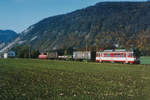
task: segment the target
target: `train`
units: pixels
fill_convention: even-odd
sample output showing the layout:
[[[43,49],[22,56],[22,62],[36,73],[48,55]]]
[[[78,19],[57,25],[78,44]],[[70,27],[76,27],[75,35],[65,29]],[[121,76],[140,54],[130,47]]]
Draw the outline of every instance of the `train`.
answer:
[[[140,57],[136,55],[136,53],[132,51],[127,51],[123,49],[124,50],[114,50],[116,51],[110,50],[106,50],[102,52],[97,52],[96,55],[96,62],[113,62],[111,63],[117,62],[124,63],[135,64],[139,64],[140,62]]]
[[[61,59],[66,60],[73,60],[82,61],[84,60],[97,62],[101,63],[106,62],[116,63],[116,62],[120,63],[135,64],[139,64],[140,62],[140,56],[137,56],[136,52],[132,51],[128,51],[124,49],[116,49],[114,50],[107,50],[95,52],[93,51],[74,51],[73,50],[72,55],[63,55],[56,51],[55,52],[41,53],[38,58],[41,59],[54,59],[63,60]]]

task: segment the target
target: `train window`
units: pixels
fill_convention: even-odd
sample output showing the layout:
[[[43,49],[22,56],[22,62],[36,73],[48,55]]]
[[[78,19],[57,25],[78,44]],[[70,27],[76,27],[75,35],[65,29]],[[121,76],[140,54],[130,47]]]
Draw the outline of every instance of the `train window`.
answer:
[[[115,54],[111,53],[111,57],[114,57],[114,55]]]
[[[126,57],[126,53],[124,53],[124,57]]]
[[[122,55],[118,54],[114,54],[114,57],[120,57]]]
[[[133,57],[133,53],[131,53],[131,57]]]
[[[121,53],[121,57],[124,57],[124,55],[125,54]]]
[[[98,53],[97,52],[96,57],[98,57]]]
[[[100,53],[97,53],[97,57],[100,57]]]
[[[110,54],[105,53],[105,57],[110,57]]]
[[[128,57],[133,57],[133,54],[132,53],[128,53]]]
[[[107,54],[107,57],[109,57],[109,54]]]
[[[131,57],[131,55],[132,54],[128,53],[128,57]]]

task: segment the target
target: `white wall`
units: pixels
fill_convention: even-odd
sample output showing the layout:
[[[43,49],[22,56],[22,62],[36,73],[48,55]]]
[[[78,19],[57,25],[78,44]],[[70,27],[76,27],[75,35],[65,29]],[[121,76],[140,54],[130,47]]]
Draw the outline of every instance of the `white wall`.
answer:
[[[4,53],[4,58],[7,59],[8,57],[8,53]]]

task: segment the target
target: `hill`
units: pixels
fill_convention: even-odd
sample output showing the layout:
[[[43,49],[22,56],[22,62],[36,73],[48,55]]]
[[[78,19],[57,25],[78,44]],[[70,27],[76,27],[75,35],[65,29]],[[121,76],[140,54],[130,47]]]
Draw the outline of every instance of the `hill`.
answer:
[[[2,48],[3,48],[8,44],[13,41],[14,41],[14,39],[19,35],[17,33],[11,30],[0,30],[0,53]]]
[[[29,27],[29,28],[22,32],[21,40],[23,44],[21,45],[28,45],[30,44],[33,49],[48,50],[52,49],[67,48],[84,48],[88,43],[88,48],[94,47],[95,48],[99,49],[99,48],[103,49],[110,48],[114,47],[116,44],[119,45],[119,48],[138,48],[142,51],[147,50],[149,50],[150,36],[150,2],[102,2],[95,5],[66,14],[46,18],[35,24]]]
[[[18,35],[17,34],[17,33],[11,30],[0,30],[0,42],[8,43],[9,42]]]

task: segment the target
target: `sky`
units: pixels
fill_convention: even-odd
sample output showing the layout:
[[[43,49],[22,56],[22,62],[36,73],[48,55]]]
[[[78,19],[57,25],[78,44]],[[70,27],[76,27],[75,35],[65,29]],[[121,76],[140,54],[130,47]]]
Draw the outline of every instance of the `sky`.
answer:
[[[4,30],[8,29],[13,30],[19,33],[21,32],[30,26],[38,22],[43,19],[48,17],[57,15],[62,14],[68,13],[76,10],[79,9],[85,8],[85,7],[93,5],[99,2],[104,2],[104,0],[5,0],[0,0],[0,30]],[[130,1],[137,1],[137,0],[127,0]],[[117,1],[124,1],[122,0],[114,0]],[[106,1],[111,1],[109,0],[105,0]],[[143,0],[139,0],[138,1],[142,1]]]

